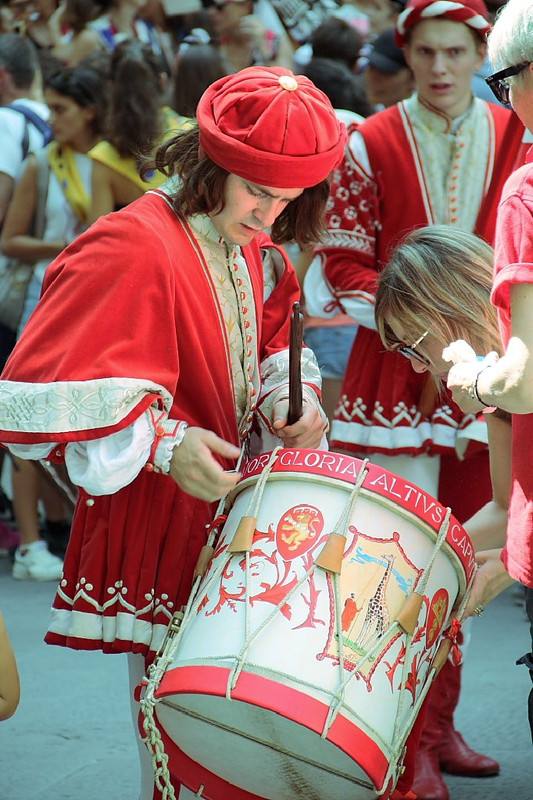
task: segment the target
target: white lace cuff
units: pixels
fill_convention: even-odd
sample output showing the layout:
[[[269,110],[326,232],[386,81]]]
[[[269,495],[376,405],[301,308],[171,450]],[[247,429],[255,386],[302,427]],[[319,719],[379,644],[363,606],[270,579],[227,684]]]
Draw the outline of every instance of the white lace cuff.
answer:
[[[65,462],[70,478],[75,485],[80,486],[89,494],[97,496],[113,494],[132,482],[143,468],[161,473],[168,473],[173,450],[181,441],[188,425],[183,421],[171,420],[166,417],[166,413],[151,407],[130,425],[116,433],[90,441],[80,441],[68,443],[65,448]],[[9,445],[10,451],[22,458],[33,460],[47,457],[56,444],[36,445]]]
[[[185,421],[179,421],[168,419],[165,413],[157,415],[153,408],[149,408],[149,412],[154,435],[154,439],[145,468],[150,471],[154,471],[159,473],[168,474],[170,469],[170,464],[174,448],[181,444],[188,425]]]

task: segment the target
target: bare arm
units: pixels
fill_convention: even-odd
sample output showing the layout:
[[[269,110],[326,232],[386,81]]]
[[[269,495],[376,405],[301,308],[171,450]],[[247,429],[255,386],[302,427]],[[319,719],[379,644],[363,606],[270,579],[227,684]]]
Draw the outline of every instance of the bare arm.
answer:
[[[310,247],[301,251],[295,259],[293,259],[293,264],[298,280],[301,289],[303,290],[304,279],[308,269],[313,259],[314,253],[314,247]]]
[[[286,33],[278,33],[278,48],[276,56],[274,60],[268,66],[281,66],[292,70],[294,67],[294,49],[288,36]]]
[[[479,510],[465,525],[477,553],[476,557],[477,569],[470,596],[465,612],[465,617],[475,613],[474,609],[479,606],[484,607],[513,583],[513,579],[509,576],[501,559],[502,548],[505,543],[507,524],[507,512],[511,490],[512,428],[508,420],[488,414],[487,419],[489,438],[491,477],[493,492],[493,499]]]
[[[69,42],[60,41],[52,50],[53,55],[69,67],[76,66],[87,56],[96,50],[102,49],[101,41],[97,33],[88,28],[75,35]]]
[[[100,162],[94,161],[92,172],[91,207],[87,218],[90,225],[100,217],[110,213],[118,207],[123,207],[134,201],[143,195],[144,190],[126,177]]]
[[[464,342],[452,343],[448,349],[454,364],[448,373],[448,386],[452,391],[453,397],[464,412],[474,412],[482,409],[482,405],[472,397],[470,391],[477,378],[477,392],[485,403],[496,406],[511,413],[522,414],[533,413],[533,318],[531,311],[533,304],[533,284],[514,284],[510,289],[511,305],[512,334],[505,353],[496,363],[486,368],[475,360],[475,354],[464,347]]]
[[[14,182],[13,178],[5,173],[0,172],[0,228],[5,218],[14,187]]]
[[[487,415],[487,423],[490,452],[490,467],[493,496],[492,500],[485,505],[465,523],[465,527],[468,532],[476,551],[503,547],[505,542],[507,523],[507,514],[511,489],[512,428],[510,421],[493,415]]]
[[[16,187],[5,218],[1,239],[1,247],[4,254],[9,257],[18,258],[30,263],[35,261],[55,258],[66,246],[66,241],[57,241],[49,242],[29,235],[37,203],[37,166],[34,159],[30,158],[20,181]]]
[[[276,53],[272,59],[271,44],[267,36],[267,30],[261,19],[257,15],[251,14],[243,17],[239,24],[239,34],[248,38],[251,46],[259,53],[265,64],[269,66],[281,66],[290,69],[294,68],[294,51],[288,35],[283,31],[276,32]]]
[[[103,164],[97,161],[93,161],[91,183],[91,203],[88,215],[88,223],[91,224],[101,216],[111,213],[115,209],[115,205],[111,182],[111,170]]]
[[[20,697],[20,685],[18,672],[15,657],[9,639],[2,614],[0,612],[0,720],[5,720],[13,715],[18,705]]]

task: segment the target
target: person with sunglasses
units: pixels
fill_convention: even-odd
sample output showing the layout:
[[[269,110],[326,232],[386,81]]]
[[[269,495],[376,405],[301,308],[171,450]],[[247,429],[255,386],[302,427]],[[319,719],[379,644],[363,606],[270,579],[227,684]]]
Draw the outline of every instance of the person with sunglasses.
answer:
[[[414,483],[453,509],[455,516],[463,523],[491,496],[486,426],[481,416],[466,415],[448,398],[438,393],[426,369],[416,374],[402,355],[384,349],[376,329],[374,301],[377,281],[393,247],[408,232],[428,225],[445,224],[452,230],[475,232],[492,244],[498,200],[507,176],[521,163],[524,126],[511,110],[472,96],[472,76],[486,58],[486,37],[490,29],[489,14],[483,0],[466,0],[450,3],[439,0],[409,0],[396,25],[397,40],[414,75],[416,91],[411,97],[368,118],[350,133],[343,164],[334,172],[330,195],[327,237],[314,256],[334,298],[324,310],[324,316],[343,310],[359,323],[334,417],[330,440],[332,448],[358,456],[368,456],[373,462]],[[422,799],[447,800],[449,794],[440,770],[476,777],[498,772],[498,763],[468,748],[453,727],[453,712],[460,695],[460,673],[440,674],[435,690],[442,699],[444,713],[423,733],[413,791]],[[425,326],[400,344],[423,353],[431,332],[416,345],[416,340],[430,327]],[[441,745],[437,759],[430,743],[438,740]]]
[[[375,318],[378,333],[386,350],[401,354],[410,362],[410,367],[417,373],[429,374],[439,394],[445,396],[446,389],[445,383],[451,364],[443,358],[443,349],[455,339],[466,339],[477,354],[501,353],[501,344],[495,309],[490,302],[494,250],[490,245],[476,235],[443,225],[435,225],[417,229],[407,236],[394,248],[386,265],[379,275],[375,297]]]
[[[511,99],[510,94],[511,90],[511,86],[508,79],[521,74],[530,67],[532,62],[525,61],[505,68],[491,75],[485,79],[498,101],[503,104],[507,105],[511,103]]]
[[[379,276],[375,298],[375,320],[382,344],[387,350],[404,356],[416,374],[428,376],[445,405],[448,395],[446,380],[451,364],[444,358],[443,349],[461,336],[482,359],[482,364],[492,363],[501,349],[496,310],[490,303],[493,257],[493,248],[474,234],[438,225],[420,228],[409,235],[394,249],[386,266]],[[512,583],[499,559],[504,540],[510,490],[511,436],[510,415],[500,410],[485,408],[489,432],[492,490],[486,504],[464,523],[476,551],[482,580],[474,586],[464,615],[481,615],[487,602]],[[429,782],[431,764],[434,773],[438,772],[448,735],[445,719],[455,684],[454,675],[462,670],[447,661],[428,695],[413,788],[418,798],[449,797],[445,783]],[[469,484],[464,491],[473,491]]]
[[[482,604],[492,599],[501,579],[504,565],[510,575],[525,586],[526,609],[531,626],[533,651],[533,479],[530,444],[533,433],[533,362],[533,330],[531,310],[533,301],[533,147],[527,155],[527,163],[510,176],[504,187],[498,210],[495,251],[495,263],[491,299],[497,310],[504,351],[500,359],[478,363],[474,350],[463,341],[452,342],[445,355],[453,362],[448,375],[448,384],[455,400],[466,413],[476,413],[490,404],[512,414],[512,479],[506,542],[501,564],[497,552],[478,577],[478,585],[483,589]],[[497,70],[487,81],[498,96],[509,101],[528,129],[533,132],[533,0],[510,0],[498,16],[489,40],[489,57]],[[527,666],[533,680],[533,652],[529,652],[519,660]],[[529,722],[533,736],[533,689],[528,700]]]
[[[334,175],[330,197],[327,238],[316,252],[339,310],[347,312],[361,325],[349,361],[331,433],[332,447],[358,455],[365,454],[394,472],[416,482],[443,501],[453,500],[454,512],[464,520],[476,509],[467,506],[467,498],[450,496],[444,480],[457,471],[456,451],[470,442],[462,414],[453,406],[444,413],[426,376],[416,376],[394,354],[384,353],[375,329],[374,298],[376,279],[392,247],[408,230],[434,223],[479,233],[489,242],[493,241],[497,202],[507,176],[521,162],[523,126],[510,110],[473,97],[471,85],[472,73],[486,56],[486,35],[490,29],[489,15],[483,0],[467,0],[453,4],[424,0],[410,0],[398,20],[397,36],[415,76],[416,91],[410,98],[365,120],[350,136],[343,166]],[[480,471],[468,458],[461,469]],[[489,490],[488,459],[484,454],[486,487]],[[479,425],[470,427],[474,443]],[[472,443],[469,454],[480,447]]]
[[[375,304],[376,323],[382,343],[387,349],[401,354],[407,358],[416,373],[429,373],[441,395],[446,396],[446,381],[450,382],[455,371],[448,356],[459,346],[454,342],[461,341],[460,347],[469,351],[480,373],[496,362],[503,349],[498,326],[497,311],[491,301],[494,250],[478,236],[440,226],[427,226],[411,233],[394,249],[387,265],[379,276]],[[481,614],[488,603],[513,582],[506,572],[501,559],[502,548],[504,544],[511,485],[511,414],[499,408],[484,405],[489,433],[492,488],[492,499],[479,511],[464,523],[477,553],[476,559],[479,566],[464,616]]]

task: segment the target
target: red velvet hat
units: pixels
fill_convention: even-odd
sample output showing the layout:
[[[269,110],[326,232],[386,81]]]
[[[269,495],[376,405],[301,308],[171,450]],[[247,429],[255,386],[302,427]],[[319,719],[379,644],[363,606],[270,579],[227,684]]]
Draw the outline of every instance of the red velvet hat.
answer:
[[[443,18],[466,24],[484,41],[491,29],[488,10],[483,0],[408,0],[405,10],[399,15],[396,25],[396,41],[401,47],[405,44],[407,32],[416,24],[424,20],[436,18]]]
[[[247,68],[214,82],[203,94],[197,108],[201,148],[211,160],[227,171],[259,185],[283,188],[305,188],[314,186],[325,179],[342,158],[346,139],[345,126],[339,122],[328,98],[307,78],[280,67],[269,68],[260,66]]]

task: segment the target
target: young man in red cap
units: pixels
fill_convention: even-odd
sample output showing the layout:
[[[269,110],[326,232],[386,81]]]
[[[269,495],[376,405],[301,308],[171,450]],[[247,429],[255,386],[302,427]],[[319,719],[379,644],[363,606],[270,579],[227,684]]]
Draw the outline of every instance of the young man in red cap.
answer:
[[[198,108],[198,125],[171,140],[157,155],[158,165],[174,177],[163,189],[151,192],[123,210],[99,220],[60,255],[47,271],[42,299],[13,354],[0,382],[0,439],[22,458],[64,460],[74,483],[81,487],[61,583],[54,604],[47,642],[74,648],[128,653],[133,686],[137,684],[161,643],[170,618],[188,600],[193,572],[218,500],[227,494],[239,481],[239,457],[253,446],[268,450],[277,442],[292,447],[318,447],[326,421],[319,403],[320,375],[312,352],[303,348],[303,414],[295,424],[287,424],[289,320],[293,302],[300,296],[296,277],[281,248],[272,243],[294,239],[304,246],[318,237],[322,227],[330,173],[342,157],[346,136],[328,99],[309,80],[281,68],[256,67],[219,80],[204,93]],[[141,800],[153,797],[153,773],[147,756]]]
[[[498,200],[505,180],[521,158],[522,124],[510,110],[472,97],[471,77],[486,55],[486,36],[489,30],[488,12],[482,0],[409,0],[397,23],[397,39],[414,74],[416,92],[408,99],[367,119],[350,136],[343,164],[333,175],[326,242],[318,250],[310,270],[311,277],[323,273],[338,307],[359,323],[332,429],[332,447],[357,455],[366,454],[374,461],[415,483],[450,507],[461,522],[467,520],[490,496],[486,428],[482,416],[464,415],[447,394],[439,394],[426,368],[424,340],[432,331],[420,331],[419,341],[406,343],[421,358],[409,361],[397,353],[384,351],[375,328],[373,305],[377,276],[394,244],[413,228],[439,223],[477,233],[492,243]],[[459,698],[460,670],[447,663],[432,693],[412,790],[425,800],[447,800],[449,793],[439,770],[473,776],[498,773],[498,763],[470,750],[453,727],[453,712]]]

